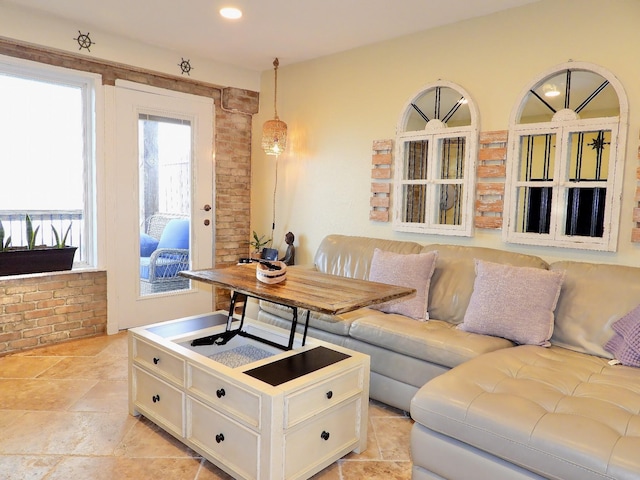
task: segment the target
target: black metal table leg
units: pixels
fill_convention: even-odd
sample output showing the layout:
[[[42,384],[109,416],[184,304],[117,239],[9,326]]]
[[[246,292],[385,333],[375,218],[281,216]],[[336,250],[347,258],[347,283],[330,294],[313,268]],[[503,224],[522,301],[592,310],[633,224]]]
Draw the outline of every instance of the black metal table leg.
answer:
[[[306,342],[307,332],[309,324],[310,312],[310,310],[307,310],[305,324],[304,332],[302,342],[302,346],[305,346]]]

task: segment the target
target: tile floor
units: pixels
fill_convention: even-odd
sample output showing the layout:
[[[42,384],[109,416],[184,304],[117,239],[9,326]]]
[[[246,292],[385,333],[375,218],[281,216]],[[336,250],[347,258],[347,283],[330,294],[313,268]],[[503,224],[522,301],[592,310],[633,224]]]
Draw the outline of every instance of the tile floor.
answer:
[[[200,480],[227,479],[232,478],[142,417],[128,415],[127,362],[127,333],[123,332],[117,335],[78,340],[7,356],[0,357],[0,478],[6,480],[108,480],[143,479]],[[412,422],[406,413],[372,401],[369,408],[368,450],[358,455],[352,453],[314,476],[315,480],[396,479],[411,479],[411,464],[409,450],[409,435]]]

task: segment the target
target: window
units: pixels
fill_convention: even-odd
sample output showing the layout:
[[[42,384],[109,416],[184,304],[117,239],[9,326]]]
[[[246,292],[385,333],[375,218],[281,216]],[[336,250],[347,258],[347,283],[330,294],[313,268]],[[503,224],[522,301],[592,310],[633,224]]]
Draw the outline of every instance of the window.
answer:
[[[616,250],[621,187],[626,136],[626,103],[622,87],[612,75],[595,66],[571,63],[560,67],[536,82],[524,94],[511,123],[508,159],[509,168],[506,191],[505,207],[508,217],[504,231],[506,242],[611,251]]]
[[[459,87],[448,82],[439,82],[426,88],[413,97],[404,109],[397,130],[395,179],[394,229],[398,231],[466,236],[472,235],[475,158],[477,154],[477,111],[468,94]]]
[[[37,244],[54,245],[53,227],[63,234],[71,226],[66,244],[78,247],[74,264],[95,265],[95,257],[93,219],[94,203],[94,129],[93,124],[95,75],[89,75],[2,57],[0,63],[0,129],[3,133],[0,145],[0,162],[4,173],[0,177],[0,190],[2,197],[0,208],[0,219],[14,246],[25,245],[25,214],[29,214],[38,230]]]

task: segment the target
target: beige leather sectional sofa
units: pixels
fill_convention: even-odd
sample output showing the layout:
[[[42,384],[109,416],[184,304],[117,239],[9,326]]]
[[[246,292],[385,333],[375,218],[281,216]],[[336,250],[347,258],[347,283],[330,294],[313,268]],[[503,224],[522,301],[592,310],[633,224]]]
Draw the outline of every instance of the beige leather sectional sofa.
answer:
[[[371,398],[411,412],[414,423],[411,442],[414,479],[518,479],[523,478],[586,479],[640,479],[640,368],[609,364],[613,357],[603,346],[615,335],[611,325],[640,304],[640,268],[566,261],[548,264],[538,257],[491,249],[448,245],[422,245],[412,242],[334,235],[325,237],[315,256],[313,268],[326,273],[368,279],[375,249],[406,255],[437,251],[437,259],[429,287],[427,321],[367,308],[338,317],[311,314],[309,335],[371,355]],[[478,307],[478,293],[483,287],[490,296],[484,311],[501,316],[501,292],[517,291],[512,271],[483,286],[476,283],[476,270],[488,266],[536,275],[553,277],[562,284],[551,305],[552,346],[520,345],[499,336],[480,334],[461,329],[470,324],[469,304]],[[538,287],[532,280],[530,296],[518,305],[527,309],[513,321],[526,331],[539,331],[536,298]],[[259,321],[287,327],[292,317],[289,309],[261,301],[257,315]]]

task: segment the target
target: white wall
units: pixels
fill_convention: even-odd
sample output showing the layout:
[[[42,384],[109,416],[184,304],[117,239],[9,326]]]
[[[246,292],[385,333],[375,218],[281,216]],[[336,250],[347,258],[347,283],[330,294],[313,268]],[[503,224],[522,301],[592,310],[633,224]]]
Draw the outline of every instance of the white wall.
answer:
[[[0,2],[0,36],[58,49],[97,59],[107,60],[163,73],[181,76],[180,63],[183,58],[188,59],[193,67],[189,78],[221,86],[228,86],[255,91],[260,90],[260,76],[258,72],[208,60],[192,56],[187,52],[175,52],[132,41],[103,32],[87,26],[50,16],[45,16],[30,10]],[[79,28],[83,34],[90,33],[90,38],[95,44],[88,53],[85,49],[80,51],[76,40]]]
[[[332,233],[412,240],[421,243],[457,243],[501,248],[539,255],[549,261],[561,258],[640,265],[640,246],[630,243],[638,161],[638,133],[640,129],[640,64],[636,52],[640,39],[640,2],[636,0],[545,0],[527,6],[319,59],[280,68],[278,74],[278,115],[289,126],[289,146],[279,160],[275,246],[284,251],[284,234],[291,229],[296,235],[298,263],[310,263],[323,236]],[[520,93],[535,77],[554,66],[570,60],[583,61],[602,66],[617,76],[625,87],[631,109],[618,252],[606,253],[554,248],[539,248],[504,244],[499,231],[477,230],[472,238],[395,233],[390,223],[369,222],[372,140],[394,138],[396,123],[407,100],[425,85],[438,79],[453,81],[469,91],[479,107],[482,131],[507,130],[510,115]],[[273,116],[273,70],[262,73],[261,113],[254,118],[252,182],[252,228],[262,233],[270,234],[274,181],[274,157],[267,157],[260,149],[261,124]]]

